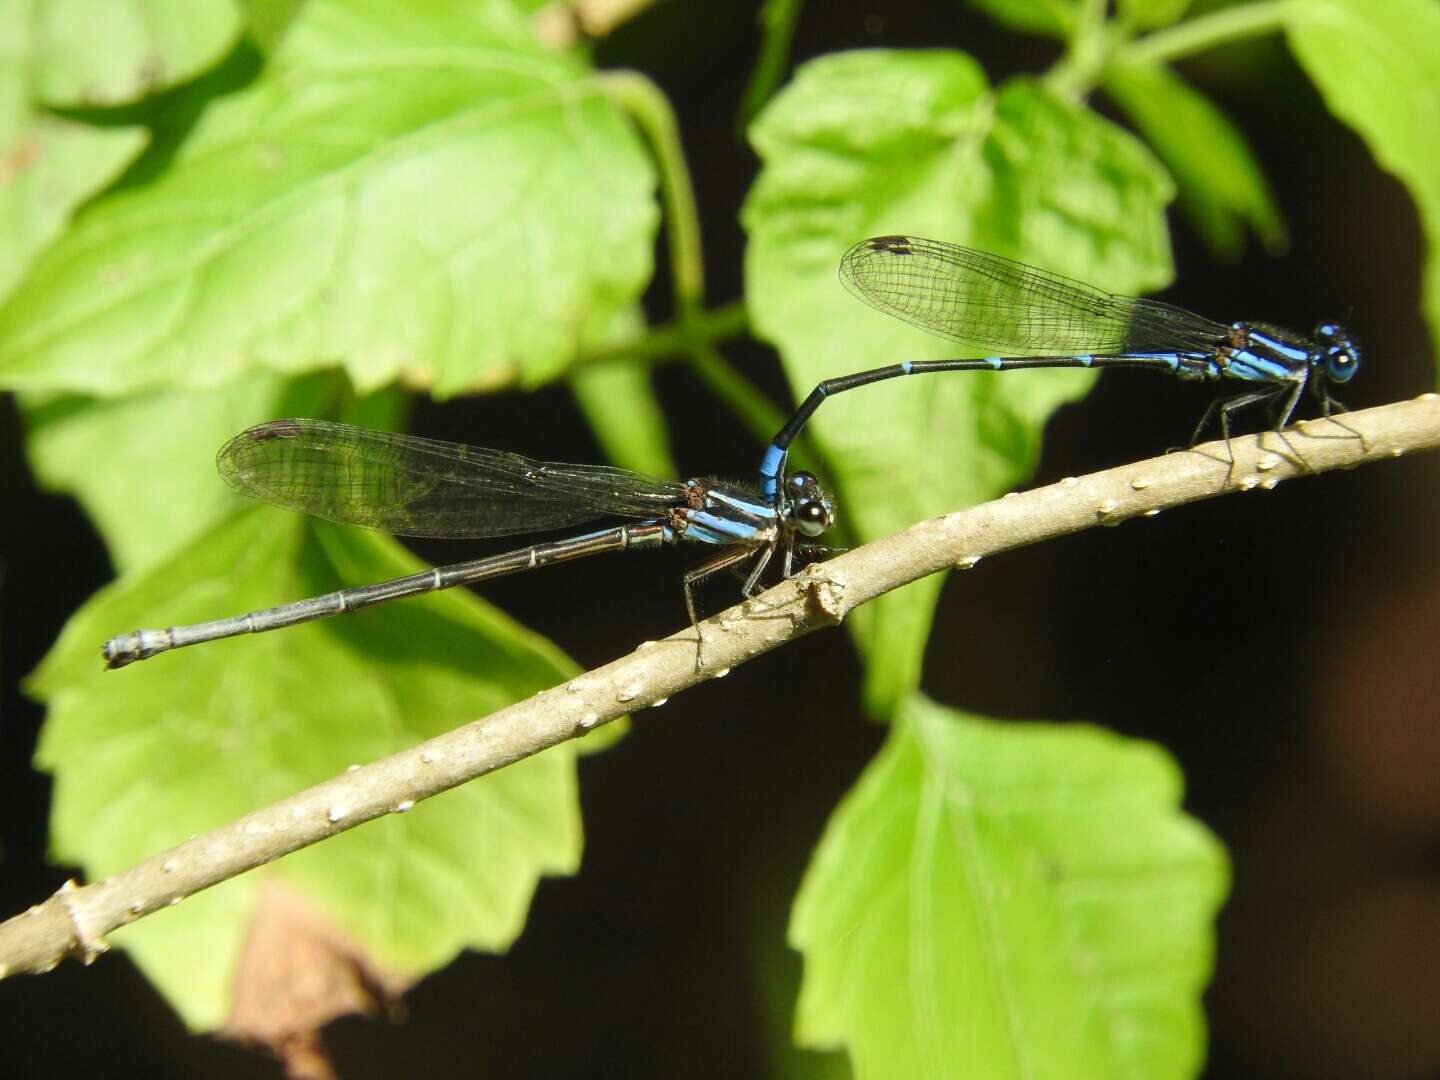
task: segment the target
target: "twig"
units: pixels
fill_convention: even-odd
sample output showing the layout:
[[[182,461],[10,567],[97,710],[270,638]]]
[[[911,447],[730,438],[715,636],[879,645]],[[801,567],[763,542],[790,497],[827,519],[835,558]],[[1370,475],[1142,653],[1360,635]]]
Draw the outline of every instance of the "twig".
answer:
[[[1126,47],[1120,55],[1125,62],[1139,64],[1170,62],[1235,41],[1283,30],[1296,7],[1292,0],[1265,0],[1261,2],[1222,9],[1154,32]]]
[[[1342,424],[1327,420],[1305,421],[1285,433],[1235,438],[1230,446],[1213,443],[1020,493],[930,520],[842,555],[701,624],[704,664],[698,667],[696,634],[691,628],[459,729],[340,776],[199,836],[91,886],[68,884],[50,899],[0,925],[0,976],[48,971],[69,955],[88,962],[105,950],[104,935],[155,910],[283,855],[506,766],[713,677],[813,630],[838,623],[855,607],[927,575],[952,567],[969,568],[986,556],[1098,525],[1109,525],[1229,492],[1274,488],[1282,480],[1440,447],[1440,395],[1427,394],[1415,400],[1344,415]]]

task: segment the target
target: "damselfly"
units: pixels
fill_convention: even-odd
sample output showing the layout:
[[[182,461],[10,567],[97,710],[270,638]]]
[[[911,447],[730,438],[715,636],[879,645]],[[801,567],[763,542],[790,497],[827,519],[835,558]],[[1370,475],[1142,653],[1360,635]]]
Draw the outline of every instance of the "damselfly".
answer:
[[[1186,380],[1235,380],[1252,386],[1246,392],[1212,402],[1196,429],[1192,444],[1217,415],[1222,437],[1229,441],[1231,414],[1250,405],[1271,404],[1277,431],[1287,424],[1307,385],[1320,401],[1324,415],[1345,407],[1330,396],[1330,385],[1348,383],[1360,365],[1359,349],[1344,327],[1334,322],[1320,322],[1311,339],[1265,322],[1221,324],[1164,302],[1111,294],[1089,285],[986,252],[918,237],[886,236],[866,240],[849,250],[840,262],[840,281],[864,302],[937,335],[999,354],[977,359],[910,361],[829,379],[817,385],[775,437],[762,459],[759,490],[767,502],[779,507],[787,450],[824,399],[847,390],[907,375],[965,370],[1002,371],[1035,368],[1123,366],[1164,370]]]
[[[382,432],[318,420],[288,419],[259,424],[231,439],[216,455],[219,473],[236,490],[269,503],[334,522],[369,527],[411,537],[494,537],[572,527],[604,517],[631,519],[629,523],[262,610],[193,625],[137,631],[110,639],[101,649],[107,667],[116,668],[176,648],[227,637],[278,629],[398,599],[605,552],[695,541],[723,549],[684,576],[685,603],[693,625],[698,621],[691,589],[699,580],[721,569],[751,564],[741,592],[750,597],[777,550],[788,578],[795,556],[813,554],[816,546],[804,542],[828,530],[834,519],[832,504],[813,474],[796,471],[785,483],[785,498],[777,504],[740,485],[707,480],[668,481],[613,467],[542,462],[513,453]]]

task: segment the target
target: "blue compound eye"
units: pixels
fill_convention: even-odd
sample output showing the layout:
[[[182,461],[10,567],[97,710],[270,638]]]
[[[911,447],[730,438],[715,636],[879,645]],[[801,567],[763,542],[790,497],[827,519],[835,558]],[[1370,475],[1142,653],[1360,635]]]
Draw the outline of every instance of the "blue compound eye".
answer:
[[[1351,379],[1360,366],[1360,350],[1344,326],[1333,322],[1326,322],[1316,325],[1314,339],[1320,350],[1319,363],[1327,379],[1336,383],[1345,383]]]
[[[1358,356],[1348,349],[1336,347],[1331,349],[1326,355],[1324,363],[1326,376],[1332,381],[1338,383],[1346,383],[1352,378],[1359,366]]]

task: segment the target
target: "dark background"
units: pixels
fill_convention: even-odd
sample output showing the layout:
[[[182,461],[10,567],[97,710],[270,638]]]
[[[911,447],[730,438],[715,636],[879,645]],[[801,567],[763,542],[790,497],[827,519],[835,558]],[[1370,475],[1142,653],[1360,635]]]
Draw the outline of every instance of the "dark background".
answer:
[[[925,690],[945,704],[1001,717],[1082,720],[1158,741],[1179,757],[1189,783],[1186,808],[1219,833],[1234,859],[1235,890],[1221,917],[1216,977],[1208,996],[1211,1077],[1420,1077],[1440,1074],[1440,858],[1440,664],[1436,660],[1440,458],[1423,456],[1209,502],[1007,554],[948,582],[927,658]],[[341,1021],[326,1033],[342,1076],[761,1076],[773,1044],[786,1038],[799,959],[781,946],[789,902],[829,813],[879,747],[885,733],[857,712],[860,671],[845,633],[819,633],[641,716],[628,740],[581,765],[587,850],[579,877],[542,882],[525,934],[506,957],[468,954],[409,993],[402,1024]],[[1417,310],[1422,243],[1414,205],[1351,132],[1332,120],[1277,38],[1197,59],[1183,70],[1238,120],[1267,171],[1293,235],[1288,254],[1217,265],[1176,217],[1177,301],[1222,320],[1257,317],[1301,328],[1348,311],[1366,362],[1345,400],[1357,408],[1423,393],[1435,384],[1429,340]],[[0,918],[43,898],[68,875],[44,860],[49,781],[28,767],[43,712],[17,690],[68,617],[110,574],[102,545],[73,502],[37,492],[22,455],[14,402],[0,398],[0,594],[3,728],[0,733]],[[187,1033],[122,953],[0,985],[0,1076],[275,1076],[268,1059]],[[757,162],[734,134],[734,112],[758,46],[753,3],[670,3],[654,8],[598,46],[601,65],[643,68],[672,96],[699,193],[712,302],[740,296],[743,237],[736,216]],[[492,582],[484,594],[590,666],[679,625],[679,575],[690,553],[669,551]],[[1184,438],[1206,402],[1205,391],[1143,374],[1109,372],[1086,402],[1061,410],[1050,426],[1036,484],[1149,455]],[[956,4],[827,2],[804,12],[793,58],[865,46],[956,47],[977,55],[993,80],[1048,66],[1056,46],[1005,32]],[[501,396],[419,407],[415,431],[573,460],[597,460],[599,451],[565,389]],[[748,472],[759,448],[678,364],[657,374],[682,473]],[[743,342],[726,354],[780,402],[790,399],[772,352]],[[668,282],[655,282],[651,315],[668,317]],[[455,552],[417,546],[428,557],[454,560]]]

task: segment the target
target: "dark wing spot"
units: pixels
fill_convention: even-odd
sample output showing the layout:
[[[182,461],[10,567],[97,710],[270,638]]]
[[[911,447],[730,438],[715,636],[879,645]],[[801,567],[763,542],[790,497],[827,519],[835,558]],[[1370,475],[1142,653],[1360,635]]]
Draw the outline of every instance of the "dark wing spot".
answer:
[[[874,238],[868,241],[868,245],[871,250],[877,252],[886,252],[898,255],[909,255],[913,253],[910,238],[903,236],[893,235]]]

